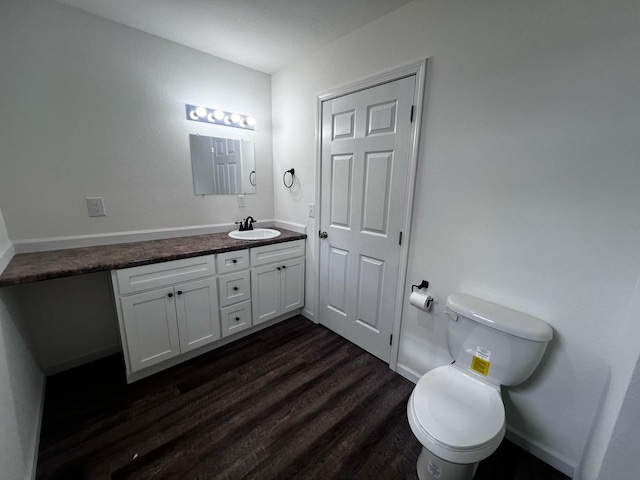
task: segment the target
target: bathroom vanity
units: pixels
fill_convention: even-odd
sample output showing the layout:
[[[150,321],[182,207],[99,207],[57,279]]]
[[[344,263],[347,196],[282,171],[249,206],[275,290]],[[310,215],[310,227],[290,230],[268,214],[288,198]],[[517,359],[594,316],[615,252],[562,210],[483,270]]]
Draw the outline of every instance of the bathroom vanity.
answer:
[[[227,343],[219,340],[240,338],[239,332],[250,333],[269,320],[289,318],[285,314],[298,313],[304,304],[305,240],[292,241],[117,270],[111,272],[114,295],[128,380],[133,381]]]
[[[232,239],[223,233],[15,255],[0,277],[0,286],[11,285],[99,271],[109,271],[128,383],[140,379],[228,343],[297,314],[304,305],[305,253],[305,235],[280,229],[281,235],[274,239],[252,241]]]

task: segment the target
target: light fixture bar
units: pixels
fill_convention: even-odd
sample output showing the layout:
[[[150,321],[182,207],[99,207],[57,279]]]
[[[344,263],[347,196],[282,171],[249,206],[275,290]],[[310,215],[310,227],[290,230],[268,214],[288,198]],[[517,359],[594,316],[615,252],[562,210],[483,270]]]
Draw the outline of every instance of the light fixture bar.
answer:
[[[185,104],[186,108],[186,117],[189,120],[212,124],[221,125],[239,128],[247,130],[255,130],[255,118],[251,116],[199,106]]]

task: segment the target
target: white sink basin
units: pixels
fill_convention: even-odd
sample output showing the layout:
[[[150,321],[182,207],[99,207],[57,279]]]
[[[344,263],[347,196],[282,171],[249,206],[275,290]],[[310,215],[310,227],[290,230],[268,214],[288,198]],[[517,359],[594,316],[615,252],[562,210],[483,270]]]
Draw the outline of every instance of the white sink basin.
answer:
[[[254,228],[256,229],[243,231],[235,230],[228,233],[228,236],[235,239],[246,240],[262,240],[276,238],[281,235],[281,231],[265,228]]]

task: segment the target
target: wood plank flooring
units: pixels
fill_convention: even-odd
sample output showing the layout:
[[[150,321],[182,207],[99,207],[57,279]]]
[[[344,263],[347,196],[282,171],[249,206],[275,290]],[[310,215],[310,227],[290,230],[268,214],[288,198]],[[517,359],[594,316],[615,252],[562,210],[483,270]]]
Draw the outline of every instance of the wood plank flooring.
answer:
[[[406,404],[414,384],[391,371],[386,364],[333,333],[299,316],[134,384],[126,385],[120,356],[110,357],[48,378],[36,479],[94,480],[201,479],[416,479],[415,464],[421,447],[412,434],[406,418]],[[568,478],[505,440],[497,452],[480,465],[475,479],[551,480]]]

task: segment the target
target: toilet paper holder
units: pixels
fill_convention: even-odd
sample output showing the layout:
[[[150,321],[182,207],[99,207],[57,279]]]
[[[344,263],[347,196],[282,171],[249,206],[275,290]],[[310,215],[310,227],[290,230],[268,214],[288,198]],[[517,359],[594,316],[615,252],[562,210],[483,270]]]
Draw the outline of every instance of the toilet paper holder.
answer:
[[[429,287],[429,282],[423,279],[420,284],[412,285],[410,300],[410,303],[414,306],[422,310],[426,311],[430,309],[432,305],[434,300],[431,295],[420,292],[415,292],[413,288],[417,288],[420,290],[425,289]],[[425,302],[422,305],[421,302]],[[414,300],[414,296],[416,297]]]
[[[416,287],[419,289],[428,288],[429,286],[429,282],[423,279],[419,285],[412,285],[411,291],[413,292]]]

